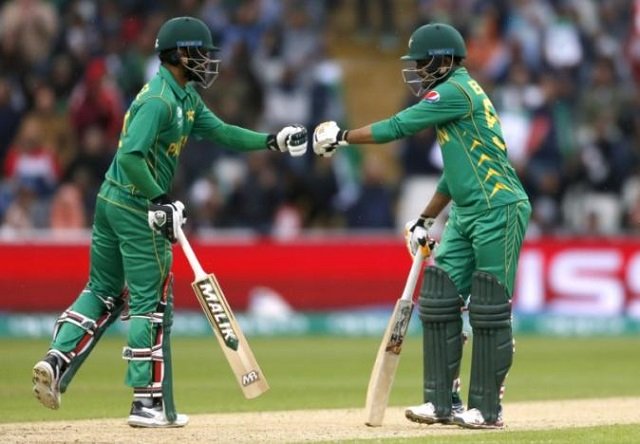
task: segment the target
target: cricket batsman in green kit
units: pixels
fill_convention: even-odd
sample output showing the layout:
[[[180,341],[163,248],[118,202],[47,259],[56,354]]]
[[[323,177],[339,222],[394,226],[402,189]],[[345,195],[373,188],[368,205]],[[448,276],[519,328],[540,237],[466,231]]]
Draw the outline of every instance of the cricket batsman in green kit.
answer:
[[[177,231],[185,221],[184,204],[168,197],[180,154],[190,135],[210,140],[238,151],[269,149],[301,157],[306,152],[307,132],[302,125],[290,125],[275,134],[260,133],[224,123],[206,107],[192,83],[208,88],[217,76],[219,63],[210,31],[202,21],[189,17],[179,17],[166,21],[159,30],[155,46],[161,61],[159,71],[140,91],[125,116],[118,149],[98,194],[91,241],[90,268],[88,284],[69,308],[62,313],[55,325],[52,342],[46,356],[33,367],[34,394],[44,406],[54,409],[60,408],[60,394],[65,392],[73,377],[107,328],[120,316],[130,321],[127,343],[122,356],[127,361],[126,384],[134,390],[128,424],[135,427],[180,427],[188,424],[187,416],[176,412],[173,398],[170,336],[173,313],[172,275],[172,243],[176,242]]]
[[[467,52],[465,43],[458,30],[446,24],[434,23],[419,27],[410,37],[408,52],[403,58],[410,66],[402,71],[405,82],[421,100],[390,118],[357,129],[343,130],[334,122],[323,122],[314,130],[314,152],[321,156],[331,156],[338,147],[350,144],[380,144],[410,136],[428,127],[435,127],[444,165],[436,191],[418,218],[408,223],[406,233],[407,243],[412,256],[420,249],[429,249],[429,229],[447,204],[452,203],[447,223],[435,255],[435,266],[426,267],[418,304],[423,330],[424,384],[423,404],[408,408],[405,413],[409,420],[425,424],[452,423],[468,428],[503,428],[501,400],[504,380],[511,365],[514,348],[511,320],[511,302],[518,259],[531,211],[529,200],[507,157],[507,150],[498,117],[490,99],[462,65]],[[467,411],[463,406],[459,391],[459,375],[464,340],[462,314],[464,306],[468,309],[473,335],[471,370]]]

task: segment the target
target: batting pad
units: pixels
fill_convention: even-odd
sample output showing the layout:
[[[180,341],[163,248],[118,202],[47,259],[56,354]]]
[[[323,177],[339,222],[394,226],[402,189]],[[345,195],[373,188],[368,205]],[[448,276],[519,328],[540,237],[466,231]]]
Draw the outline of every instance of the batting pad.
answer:
[[[504,381],[512,363],[513,355],[513,338],[511,324],[511,303],[504,286],[493,275],[483,272],[475,272],[472,278],[471,299],[469,306],[469,313],[470,323],[473,330],[473,342],[471,376],[468,407],[480,409],[486,422],[491,423],[498,419],[500,404]]]
[[[423,342],[424,398],[425,402],[432,402],[436,408],[436,416],[444,418],[451,416],[452,402],[452,389],[455,380],[459,374],[463,345],[461,309],[463,302],[450,278],[444,270],[432,266],[425,269],[424,281],[419,301],[419,314],[423,328]]]

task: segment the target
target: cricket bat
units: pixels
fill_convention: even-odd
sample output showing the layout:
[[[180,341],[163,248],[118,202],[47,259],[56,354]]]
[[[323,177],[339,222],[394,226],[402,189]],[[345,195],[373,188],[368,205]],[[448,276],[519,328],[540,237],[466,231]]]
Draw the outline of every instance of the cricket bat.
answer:
[[[200,264],[182,229],[178,229],[177,238],[195,275],[192,285],[195,294],[210,324],[226,358],[244,395],[248,399],[256,398],[268,390],[269,386],[239,325],[230,307],[214,274],[207,274]]]
[[[397,301],[381,342],[372,371],[367,391],[365,408],[366,416],[365,424],[374,427],[381,426],[390,395],[391,389],[399,362],[402,345],[407,332],[414,305],[413,296],[419,277],[425,257],[420,251],[415,256],[401,297]]]

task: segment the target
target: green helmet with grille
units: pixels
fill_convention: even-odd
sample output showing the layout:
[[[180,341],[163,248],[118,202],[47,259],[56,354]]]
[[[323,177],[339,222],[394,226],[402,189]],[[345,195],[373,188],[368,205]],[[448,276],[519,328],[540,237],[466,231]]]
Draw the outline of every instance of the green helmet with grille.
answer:
[[[155,49],[160,55],[161,60],[172,65],[182,65],[186,71],[187,79],[199,84],[205,88],[209,87],[218,76],[220,60],[216,58],[214,53],[219,50],[213,43],[211,32],[207,25],[199,19],[191,17],[176,17],[165,22],[161,27],[156,38]]]
[[[422,26],[414,31],[409,41],[409,49],[407,54],[400,58],[410,66],[402,70],[403,79],[412,92],[417,96],[421,96],[440,83],[445,81],[454,70],[455,61],[466,57],[467,53],[465,42],[460,33],[452,26],[442,23],[433,23]]]
[[[429,59],[434,56],[440,56],[447,55],[461,58],[465,58],[467,54],[466,46],[463,38],[459,32],[453,27],[447,24],[441,23],[432,23],[422,26],[414,31],[409,40],[409,50],[407,54],[401,57],[402,60],[413,61]]]
[[[175,48],[192,47],[196,47],[201,48],[207,51],[213,51],[218,49],[213,43],[211,32],[205,23],[197,18],[189,17],[176,17],[165,22],[161,27],[158,33],[155,45],[155,50],[159,52]]]

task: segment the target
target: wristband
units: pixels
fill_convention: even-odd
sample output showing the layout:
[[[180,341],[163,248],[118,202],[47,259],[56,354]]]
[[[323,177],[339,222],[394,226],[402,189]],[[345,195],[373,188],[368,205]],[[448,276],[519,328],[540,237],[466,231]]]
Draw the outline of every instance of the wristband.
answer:
[[[280,151],[277,141],[277,136],[273,134],[268,134],[266,141],[266,146],[269,150],[274,151]]]

